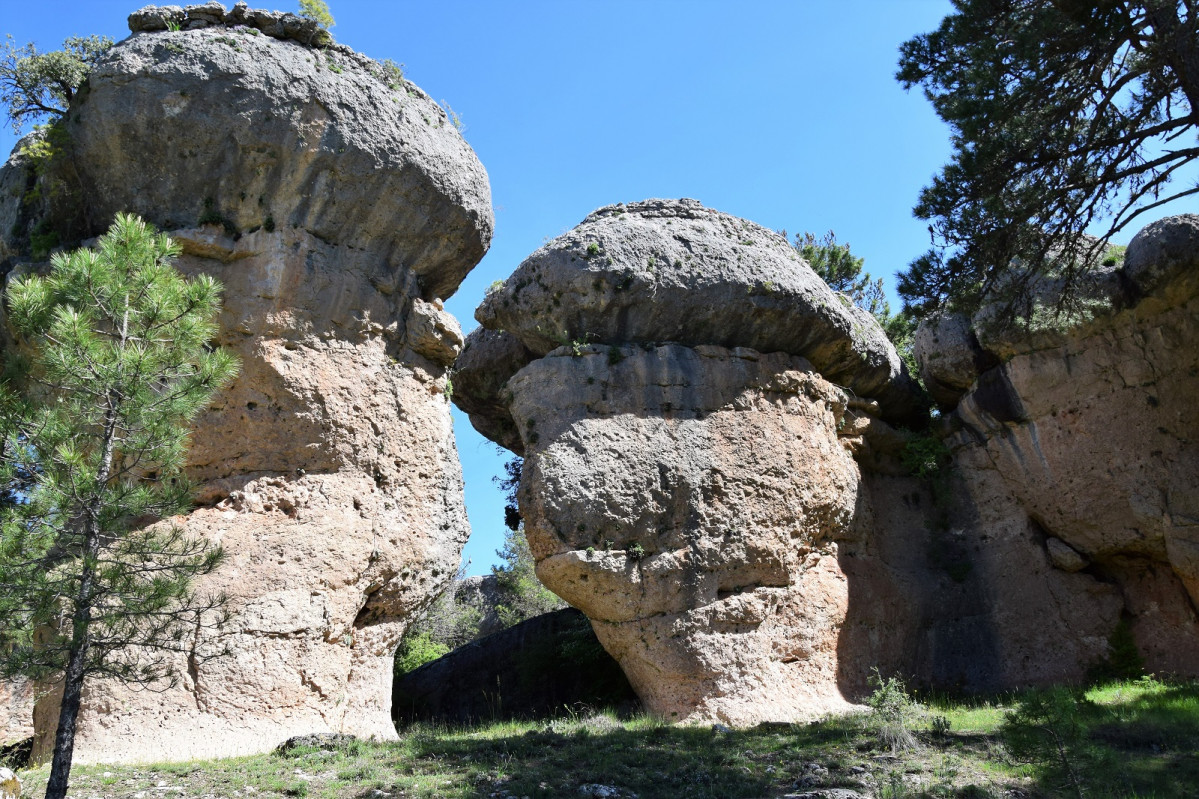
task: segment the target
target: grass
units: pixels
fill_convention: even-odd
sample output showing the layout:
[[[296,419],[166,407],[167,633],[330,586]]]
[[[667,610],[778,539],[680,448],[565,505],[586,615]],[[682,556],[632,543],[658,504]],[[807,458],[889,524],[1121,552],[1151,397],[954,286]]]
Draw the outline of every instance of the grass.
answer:
[[[623,720],[604,713],[574,712],[549,722],[495,722],[470,728],[415,726],[394,742],[353,741],[329,752],[310,746],[289,753],[181,764],[76,767],[70,795],[90,799],[174,797],[311,797],[315,799],[386,799],[390,797],[580,797],[579,786],[596,783],[617,788],[624,797],[776,797],[827,787],[846,787],[880,799],[907,797],[1046,797],[1079,795],[1054,756],[1037,748],[1037,730],[1032,728],[1032,755],[1019,760],[1011,754],[1012,711],[1035,706],[1033,691],[964,702],[932,697],[907,716],[914,743],[894,749],[878,718],[866,713],[797,725],[769,724],[746,730],[722,731],[707,727],[671,727],[645,715]],[[1067,757],[1086,797],[1173,798],[1199,795],[1199,683],[1169,683],[1147,679],[1110,683],[1083,693],[1064,692],[1071,729],[1083,731],[1068,746]],[[43,794],[48,767],[23,771],[27,797]]]

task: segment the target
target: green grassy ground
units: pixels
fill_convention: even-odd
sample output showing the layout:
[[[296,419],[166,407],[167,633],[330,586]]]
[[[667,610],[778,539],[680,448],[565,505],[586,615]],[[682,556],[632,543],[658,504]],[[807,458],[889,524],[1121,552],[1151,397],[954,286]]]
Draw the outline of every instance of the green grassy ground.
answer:
[[[874,712],[802,725],[766,725],[747,730],[670,727],[645,716],[622,721],[596,712],[569,713],[553,722],[491,723],[468,729],[418,727],[405,731],[397,743],[354,742],[330,752],[308,747],[291,753],[185,764],[75,768],[71,795],[87,799],[95,797],[324,797],[342,799],[384,799],[388,797],[579,797],[581,785],[599,784],[616,788],[623,797],[776,797],[827,787],[845,787],[882,799],[902,797],[1134,797],[1199,797],[1199,682],[1172,684],[1148,680],[1113,683],[1082,692],[1027,693],[964,703],[933,699],[920,706],[901,699]],[[41,796],[47,775],[45,766],[23,772],[27,796]],[[909,745],[893,744],[896,724],[913,734]],[[1015,710],[1023,725],[1010,721]]]

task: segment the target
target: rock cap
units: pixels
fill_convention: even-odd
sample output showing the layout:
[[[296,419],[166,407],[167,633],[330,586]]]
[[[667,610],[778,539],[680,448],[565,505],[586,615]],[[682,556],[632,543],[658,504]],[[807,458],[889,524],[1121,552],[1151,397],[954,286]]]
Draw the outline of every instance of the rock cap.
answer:
[[[765,353],[782,352],[807,358],[827,378],[864,397],[878,398],[887,419],[916,424],[923,414],[922,398],[895,350],[874,318],[831,289],[780,235],[754,223],[705,207],[695,199],[655,200],[607,206],[588,215],[580,225],[531,254],[505,282],[487,295],[475,316],[485,328],[510,332],[538,357],[565,343],[602,344],[673,342],[688,346],[707,345],[751,348]]]

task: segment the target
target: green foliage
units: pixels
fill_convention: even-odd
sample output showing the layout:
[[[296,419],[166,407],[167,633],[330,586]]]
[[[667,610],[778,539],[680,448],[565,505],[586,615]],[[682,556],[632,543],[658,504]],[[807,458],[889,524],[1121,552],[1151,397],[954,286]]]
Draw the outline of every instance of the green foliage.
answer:
[[[503,548],[497,551],[503,562],[492,567],[492,574],[496,577],[497,583],[504,596],[504,601],[496,607],[503,626],[508,627],[532,617],[564,607],[565,603],[542,584],[535,574],[534,561],[522,529],[514,530],[506,528]]]
[[[598,717],[586,709],[565,709],[560,720],[513,720],[457,726],[414,725],[392,741],[365,740],[334,747],[297,747],[288,753],[170,764],[80,765],[78,795],[157,795],[167,786],[181,786],[188,796],[276,795],[303,776],[309,795],[330,799],[357,799],[375,792],[421,798],[496,796],[565,797],[580,795],[579,785],[601,782],[642,799],[751,799],[846,789],[880,797],[892,789],[892,773],[899,772],[898,793],[925,798],[987,799],[1059,796],[1062,779],[1041,765],[1013,763],[999,734],[1004,711],[1023,698],[1019,695],[938,703],[937,710],[952,720],[953,733],[893,757],[875,752],[878,744],[863,715],[839,716],[797,725],[767,724],[715,734],[707,725],[669,725],[650,715]],[[1079,756],[1089,796],[1115,799],[1192,797],[1199,780],[1199,684],[1141,680],[1091,690],[1079,707],[1090,733]],[[44,767],[22,772],[27,796],[39,796],[48,775]],[[827,767],[827,774],[812,771],[811,764]]]
[[[1105,251],[1101,260],[1101,264],[1108,267],[1122,265],[1124,261],[1127,248],[1125,245],[1109,245]]]
[[[1199,156],[1194,136],[1199,88],[1199,12],[1189,0],[1131,0],[1127,2],[996,3],[991,0],[955,0],[955,12],[945,18],[938,29],[903,43],[897,78],[907,89],[919,85],[952,132],[955,150],[951,160],[923,191],[913,212],[929,221],[935,247],[912,263],[898,283],[907,308],[920,316],[948,303],[969,311],[1006,276],[1007,301],[1020,301],[1037,277],[1058,270],[1063,303],[1102,256],[1105,241],[1141,214],[1169,200],[1199,192],[1190,181],[1174,192],[1169,185],[1173,174]],[[1084,235],[1084,230],[1100,223],[1107,229],[1097,240]]]
[[[906,443],[901,459],[903,466],[913,476],[937,482],[946,476],[951,463],[950,451],[941,438],[931,433],[913,434]]]
[[[1131,624],[1127,618],[1120,618],[1108,639],[1108,656],[1091,670],[1089,674],[1090,678],[1097,681],[1126,680],[1135,680],[1145,675],[1145,665],[1136,643]]]
[[[889,747],[893,753],[911,748],[917,744],[912,730],[923,714],[923,708],[908,695],[904,682],[897,677],[882,678],[878,670],[874,669],[869,681],[874,689],[866,701],[870,709],[869,724],[880,742]]]
[[[110,38],[95,36],[66,38],[62,50],[40,53],[32,42],[17,48],[10,34],[0,49],[0,100],[7,108],[8,122],[15,132],[20,133],[26,121],[34,122],[45,119],[56,120],[62,116],[94,65],[114,43]]]
[[[180,652],[202,660],[193,643],[198,627],[219,622],[220,597],[196,598],[190,589],[192,578],[211,572],[221,562],[222,550],[188,538],[172,524],[149,524],[189,510],[192,500],[182,471],[189,434],[187,423],[206,407],[212,395],[236,374],[237,360],[224,350],[211,348],[220,306],[220,285],[207,275],[186,282],[170,264],[180,247],[135,216],[120,215],[94,249],[56,254],[49,276],[28,275],[14,280],[7,293],[11,322],[32,353],[0,389],[0,429],[8,457],[0,468],[0,481],[7,483],[21,472],[39,475],[25,502],[2,508],[0,527],[0,673],[44,678],[66,674],[55,757],[55,796],[65,789],[81,686],[88,674],[148,685],[173,678],[172,656]]]
[[[405,635],[396,654],[395,665],[395,672],[397,677],[410,672],[449,653],[452,649],[446,644],[434,639],[434,632],[426,630],[422,630],[412,635]]]
[[[1084,796],[1081,778],[1078,768],[1079,753],[1087,732],[1079,701],[1070,688],[1058,687],[1033,691],[1024,696],[1016,708],[1008,714],[1002,732],[1007,749],[1014,758],[1025,762],[1041,764],[1059,777],[1080,799]]]
[[[379,63],[381,71],[380,78],[391,90],[396,91],[403,87],[404,76],[403,69],[405,64],[398,64],[393,60],[388,58]]]
[[[329,8],[328,3],[324,0],[299,0],[299,16],[313,20],[319,24],[323,28],[328,29],[335,26],[335,22]]]
[[[915,330],[916,320],[905,311],[893,314],[886,296],[883,278],[874,279],[864,268],[864,259],[852,255],[849,244],[838,243],[832,230],[819,239],[809,232],[796,236],[792,246],[817,274],[834,290],[848,297],[853,304],[871,314],[900,354],[913,375],[917,373],[912,349],[911,338]]]

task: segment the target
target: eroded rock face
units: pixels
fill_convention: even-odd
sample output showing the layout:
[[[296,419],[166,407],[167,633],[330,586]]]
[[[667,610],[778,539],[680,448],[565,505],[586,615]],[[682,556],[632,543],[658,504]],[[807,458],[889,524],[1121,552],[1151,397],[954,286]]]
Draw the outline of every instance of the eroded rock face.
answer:
[[[524,368],[508,384],[526,455],[520,497],[526,532],[541,581],[589,617],[602,644],[617,659],[648,709],[669,719],[740,724],[805,718],[848,707],[837,686],[836,633],[846,614],[847,584],[837,562],[837,539],[847,533],[858,498],[858,470],[836,432],[846,413],[846,396],[798,357],[716,347],[664,346],[560,349]]]
[[[369,60],[343,49],[321,51],[228,26],[138,35],[118,45],[91,76],[90,90],[68,113],[70,163],[78,175],[73,209],[50,208],[50,218],[62,230],[104,228],[116,209],[137,211],[182,242],[181,271],[215,275],[225,286],[220,342],[241,355],[242,374],[197,421],[187,468],[199,488],[199,508],[177,522],[188,533],[224,546],[229,562],[197,588],[227,591],[232,618],[219,635],[203,633],[190,643],[197,656],[179,658],[180,686],[162,693],[134,692],[106,682],[87,685],[75,753],[77,762],[190,759],[268,751],[293,735],[330,732],[382,738],[395,736],[390,711],[392,656],[408,621],[452,579],[468,530],[446,390],[446,370],[462,345],[460,329],[440,305],[488,246],[492,224],[486,174],[452,125],[444,124],[433,102],[411,84],[388,85]],[[50,751],[58,711],[53,692],[37,704],[37,755]],[[231,654],[203,660],[224,646]]]
[[[34,685],[26,679],[0,680],[0,748],[33,737],[33,730]]]
[[[118,211],[135,212],[167,231],[211,222],[233,231],[302,228],[329,244],[361,248],[391,270],[418,276],[424,298],[447,297],[488,248],[493,227],[486,172],[441,108],[418,87],[346,47],[315,48],[254,33],[255,28],[239,26],[136,34],[118,45],[91,73],[88,90],[72,107],[66,118],[78,193],[86,199],[75,219],[56,219],[63,242],[102,233]],[[397,289],[382,276],[379,290]]]
[[[1193,444],[1199,434],[1199,349],[1199,279],[1199,216],[1185,215],[1154,222],[1131,241],[1124,265],[1093,277],[1091,312],[1019,335],[1019,330],[989,330],[978,337],[1004,354],[1004,363],[980,374],[957,406],[953,417],[963,428],[953,439],[965,489],[979,505],[1005,506],[1013,520],[1026,519],[1036,530],[1030,541],[1052,572],[1077,578],[1069,592],[1059,591],[1059,604],[1103,593],[1109,598],[1091,603],[1092,662],[1106,656],[1107,638],[1122,613],[1131,621],[1139,648],[1149,670],[1194,675],[1199,656],[1199,453]],[[1062,669],[1080,675],[1087,661],[1082,657]],[[1037,580],[1062,582],[1044,573]],[[1065,640],[1082,638],[1075,630]]]

